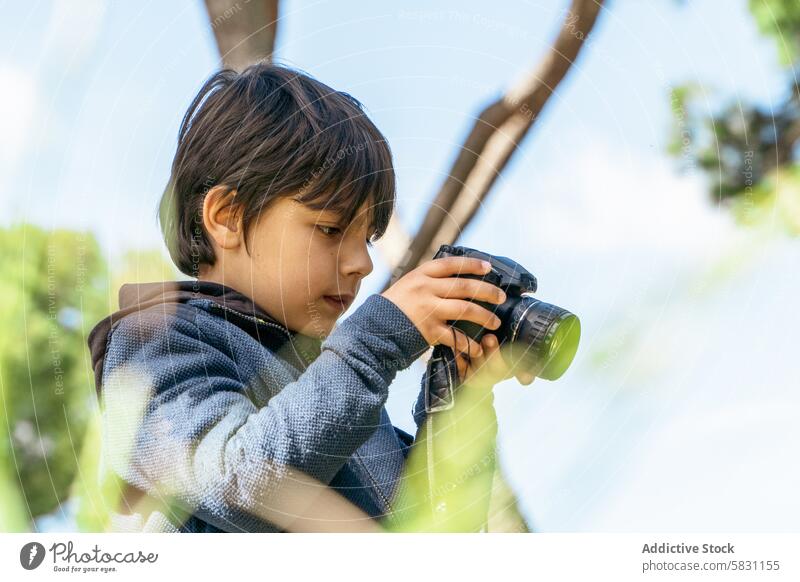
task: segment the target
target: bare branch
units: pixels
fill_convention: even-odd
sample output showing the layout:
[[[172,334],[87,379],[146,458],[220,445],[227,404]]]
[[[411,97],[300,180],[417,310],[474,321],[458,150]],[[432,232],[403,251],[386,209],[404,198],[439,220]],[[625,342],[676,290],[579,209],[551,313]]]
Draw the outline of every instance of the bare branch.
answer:
[[[432,256],[442,243],[452,244],[466,227],[488,194],[495,181],[573,64],[595,23],[604,0],[573,0],[554,42],[537,68],[509,90],[506,94],[483,110],[463,145],[445,181],[430,208],[418,232],[400,263],[392,265],[393,272],[384,289],[400,277]]]
[[[205,0],[210,22],[224,66],[240,71],[252,63],[262,60],[271,60],[274,49],[277,29],[278,7],[278,0]]]

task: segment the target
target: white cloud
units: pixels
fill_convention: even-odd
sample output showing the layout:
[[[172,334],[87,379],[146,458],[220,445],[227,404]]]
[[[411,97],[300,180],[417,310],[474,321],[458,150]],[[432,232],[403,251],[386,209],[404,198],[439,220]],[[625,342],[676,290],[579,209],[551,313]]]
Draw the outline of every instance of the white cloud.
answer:
[[[0,142],[0,170],[4,175],[10,172],[21,158],[31,143],[31,134],[35,112],[39,107],[38,93],[35,79],[32,75],[21,69],[0,63],[0,84],[4,89],[0,94],[0,134],[3,138]]]
[[[655,530],[706,531],[710,529],[753,531],[789,531],[796,521],[800,505],[792,500],[800,478],[796,465],[790,462],[793,447],[783,448],[786,443],[796,443],[799,435],[796,420],[800,408],[796,399],[765,401],[756,400],[721,403],[718,409],[708,408],[699,411],[685,410],[674,418],[664,418],[657,433],[641,436],[643,444],[629,460],[625,474],[620,476],[605,503],[598,503],[584,525],[586,529],[608,531]]]
[[[696,253],[722,247],[724,238],[734,233],[735,228],[729,216],[710,205],[704,184],[697,176],[676,174],[669,159],[652,155],[633,154],[630,150],[617,150],[612,143],[589,142],[573,155],[571,159],[541,173],[535,184],[536,195],[527,194],[517,198],[529,208],[521,210],[521,214],[534,217],[537,244],[550,244],[561,251],[602,252],[616,249],[641,247],[667,254]]]
[[[102,0],[83,0],[78,8],[71,0],[57,0],[53,5],[48,24],[44,45],[47,49],[43,61],[48,67],[57,64],[66,73],[79,67],[94,47],[102,26],[106,10],[106,2]]]
[[[19,203],[10,192],[13,177],[26,154],[35,144],[36,123],[35,116],[41,111],[41,101],[34,76],[23,70],[0,62],[0,87],[5,88],[0,93],[0,164],[0,224],[4,224],[18,215],[18,208],[14,205]]]

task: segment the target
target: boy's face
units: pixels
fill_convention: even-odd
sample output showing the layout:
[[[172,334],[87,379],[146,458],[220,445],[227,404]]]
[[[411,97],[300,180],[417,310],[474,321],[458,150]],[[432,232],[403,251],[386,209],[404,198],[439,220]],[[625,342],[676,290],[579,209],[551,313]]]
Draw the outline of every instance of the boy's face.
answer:
[[[331,332],[337,319],[349,307],[359,290],[361,282],[373,269],[367,242],[371,234],[370,223],[371,215],[369,201],[359,210],[351,223],[345,226],[335,212],[313,210],[290,197],[282,197],[275,200],[252,222],[248,231],[249,257],[243,243],[230,248],[215,248],[219,261],[211,268],[215,275],[201,277],[224,283],[247,295],[264,310],[291,330],[322,339]]]

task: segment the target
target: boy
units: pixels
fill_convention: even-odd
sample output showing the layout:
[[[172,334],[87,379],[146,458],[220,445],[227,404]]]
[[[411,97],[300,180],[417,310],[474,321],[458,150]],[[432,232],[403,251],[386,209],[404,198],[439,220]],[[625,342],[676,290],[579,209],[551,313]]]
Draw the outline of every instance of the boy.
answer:
[[[288,67],[261,63],[238,73],[224,69],[207,80],[183,117],[169,183],[160,204],[160,220],[170,254],[179,269],[194,280],[121,286],[119,311],[96,325],[89,337],[98,395],[103,405],[103,463],[124,481],[123,512],[112,514],[112,529],[119,531],[235,532],[374,528],[372,519],[391,513],[394,491],[414,437],[392,426],[384,406],[392,379],[432,345],[443,343],[459,354],[459,371],[464,379],[480,367],[493,370],[497,379],[509,376],[490,333],[481,346],[446,324],[449,320],[466,319],[495,330],[500,320],[470,299],[502,303],[502,290],[481,280],[453,278],[456,274],[488,272],[481,260],[457,258],[430,261],[399,280],[384,293],[372,295],[334,330],[335,321],[350,305],[373,267],[367,247],[384,233],[394,207],[395,181],[389,146],[354,98]],[[426,416],[422,391],[413,412],[418,426]]]

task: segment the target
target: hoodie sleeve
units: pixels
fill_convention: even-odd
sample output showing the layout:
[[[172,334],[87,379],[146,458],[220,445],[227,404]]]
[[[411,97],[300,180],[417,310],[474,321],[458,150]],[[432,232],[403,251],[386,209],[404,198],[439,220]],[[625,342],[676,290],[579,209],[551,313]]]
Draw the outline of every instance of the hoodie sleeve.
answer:
[[[226,341],[225,322],[211,323],[207,317],[202,325],[180,316],[151,309],[124,317],[112,333],[106,356],[103,392],[103,428],[112,469],[125,480],[150,494],[185,508],[212,525],[226,531],[275,531],[266,516],[281,515],[282,510],[307,506],[298,490],[320,493],[351,456],[374,432],[397,370],[405,369],[430,346],[419,331],[396,305],[382,295],[374,294],[323,341],[320,355],[297,380],[287,384],[260,409],[247,394],[247,387],[235,362],[217,343]]]

